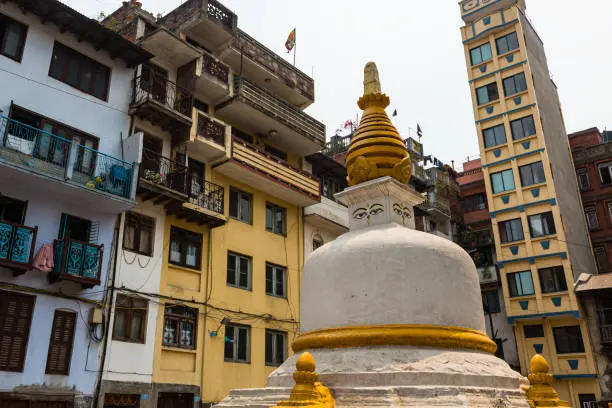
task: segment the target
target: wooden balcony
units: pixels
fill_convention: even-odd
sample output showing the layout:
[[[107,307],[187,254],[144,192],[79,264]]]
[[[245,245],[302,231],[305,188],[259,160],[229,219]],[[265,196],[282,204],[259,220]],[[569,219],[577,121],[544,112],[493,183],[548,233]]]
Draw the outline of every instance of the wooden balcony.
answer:
[[[72,239],[54,240],[54,270],[48,275],[51,283],[61,280],[70,280],[79,283],[85,288],[89,288],[100,284],[100,278],[103,259],[103,245],[96,245]]]
[[[221,159],[226,156],[226,137],[229,138],[229,127],[217,120],[210,118],[206,113],[194,108],[193,111],[193,124],[190,135],[190,142],[188,145],[188,151],[190,155],[197,159],[209,162]]]
[[[236,126],[246,129],[251,129],[253,132],[274,137],[274,144],[285,151],[294,152],[304,155],[311,154],[321,150],[325,144],[325,125],[288,103],[280,99],[271,92],[260,87],[252,82],[241,77],[234,77],[234,97],[216,107],[217,115],[222,119],[226,120]]]
[[[12,270],[14,276],[21,275],[31,268],[37,232],[37,227],[31,227],[2,220],[0,223],[0,267],[4,267]]]
[[[214,166],[218,172],[248,185],[255,186],[260,190],[296,206],[303,207],[320,202],[320,184],[317,178],[308,173],[293,167],[283,160],[271,155],[244,141],[234,138],[232,142],[231,154],[229,159]]]

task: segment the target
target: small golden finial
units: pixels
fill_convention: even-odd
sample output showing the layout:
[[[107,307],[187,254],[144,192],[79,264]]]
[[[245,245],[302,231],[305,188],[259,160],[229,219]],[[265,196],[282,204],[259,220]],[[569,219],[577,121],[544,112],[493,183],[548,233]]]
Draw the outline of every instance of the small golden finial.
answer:
[[[391,176],[403,183],[407,183],[410,179],[412,170],[412,164],[404,143],[385,111],[390,102],[389,97],[381,91],[381,86],[377,68],[375,62],[368,62],[364,69],[364,92],[358,101],[358,105],[364,112],[358,128],[352,138],[346,157],[348,180],[350,186],[385,176]]]
[[[329,389],[318,382],[318,376],[315,371],[316,365],[314,358],[310,353],[304,351],[296,361],[296,370],[293,375],[296,384],[292,390],[289,400],[279,402],[275,407],[301,407],[324,408],[335,408],[335,401]]]
[[[569,403],[560,399],[557,392],[551,385],[553,381],[553,375],[549,372],[550,368],[548,363],[544,357],[537,353],[530,361],[530,373],[528,377],[530,384],[531,384],[527,390],[527,397],[532,408],[538,407],[569,407]]]

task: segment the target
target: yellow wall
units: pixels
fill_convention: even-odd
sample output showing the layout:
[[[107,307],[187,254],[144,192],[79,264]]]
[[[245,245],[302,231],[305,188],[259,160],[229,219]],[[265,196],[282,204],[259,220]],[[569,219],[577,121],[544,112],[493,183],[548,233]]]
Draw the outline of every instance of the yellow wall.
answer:
[[[559,378],[556,382],[557,391],[574,406],[579,406],[577,394],[586,393],[600,395],[597,379],[593,378],[597,373],[589,336],[585,321],[571,316],[579,312],[579,306],[573,290],[574,274],[568,252],[563,222],[558,205],[553,176],[547,152],[536,94],[531,72],[532,66],[529,60],[520,19],[520,12],[515,6],[503,11],[497,11],[461,28],[471,92],[489,207],[491,213],[497,256],[500,266],[500,276],[507,315],[519,317],[515,322],[515,331],[522,373],[526,375],[530,359],[535,353],[534,344],[542,344],[543,354],[550,363],[553,374]],[[585,353],[557,355],[552,331],[553,327],[580,324]],[[542,294],[537,269],[563,265],[568,291]],[[531,271],[535,291],[533,295],[510,298],[507,278],[507,274],[521,271]],[[552,211],[557,234],[540,238],[531,238],[527,216]],[[542,160],[546,182],[522,188],[518,167]],[[498,226],[500,222],[517,218],[521,219],[525,240],[501,244]],[[516,141],[512,139],[510,121],[533,114],[537,134]],[[508,169],[512,169],[514,178],[515,190],[493,194],[490,175]],[[527,84],[527,91],[506,97],[503,88],[503,79],[524,71]],[[501,124],[505,125],[506,143],[485,149],[482,130]],[[499,95],[499,100],[478,106],[475,89],[496,81]],[[519,48],[501,55],[497,54],[495,39],[515,31],[519,40]],[[471,66],[470,49],[489,42],[494,57],[488,61]],[[545,337],[540,339],[524,339],[523,326],[528,324],[544,324]],[[578,360],[578,368],[572,371],[567,360]]]

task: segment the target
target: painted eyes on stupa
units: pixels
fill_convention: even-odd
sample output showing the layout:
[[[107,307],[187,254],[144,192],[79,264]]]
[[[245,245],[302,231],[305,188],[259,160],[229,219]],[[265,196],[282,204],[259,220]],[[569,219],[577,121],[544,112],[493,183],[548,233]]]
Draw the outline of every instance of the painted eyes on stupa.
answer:
[[[368,215],[367,209],[363,208],[357,208],[353,213],[353,218],[360,220],[364,218]]]
[[[378,204],[374,204],[370,209],[368,214],[371,215],[378,215],[384,212],[384,208],[382,205]]]
[[[402,207],[398,204],[393,204],[393,212],[398,215],[401,216],[402,216]]]
[[[353,214],[353,218],[359,220],[367,217],[369,219],[370,216],[375,216],[380,214],[384,212],[384,207],[380,204],[374,203],[376,204],[369,205],[365,207],[361,207],[354,210]]]

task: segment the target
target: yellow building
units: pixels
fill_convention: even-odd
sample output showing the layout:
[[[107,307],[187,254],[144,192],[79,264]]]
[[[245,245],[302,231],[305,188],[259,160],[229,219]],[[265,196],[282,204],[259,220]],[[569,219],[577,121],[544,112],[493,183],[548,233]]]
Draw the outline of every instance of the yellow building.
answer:
[[[313,80],[237,27],[237,16],[217,1],[188,0],[165,16],[157,20],[136,1],[127,2],[103,22],[155,55],[150,62],[137,68],[130,111],[132,124],[124,143],[125,149],[142,149],[138,188],[138,207],[123,217],[117,260],[116,296],[112,339],[102,389],[109,407],[116,401],[139,401],[137,407],[191,407],[195,401],[205,405],[222,400],[230,389],[263,386],[269,374],[286,359],[299,326],[300,271],[304,252],[302,208],[320,202],[320,183],[303,157],[322,149],[325,141],[325,126],[302,111],[315,100]],[[124,360],[138,354],[139,361],[148,360],[149,366],[139,367],[139,373],[118,370]],[[146,301],[146,319],[137,313]]]
[[[585,406],[599,399],[598,375],[584,315],[580,308],[573,290],[573,283],[581,273],[593,273],[595,269],[556,87],[550,78],[542,42],[526,16],[524,0],[466,0],[459,3],[465,25],[461,29],[485,181],[505,304],[509,322],[514,325],[522,373],[526,375],[531,357],[540,352],[550,363],[556,387],[562,399],[570,400],[571,406]]]

